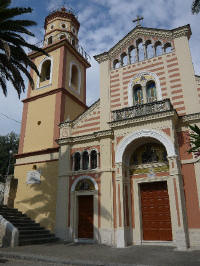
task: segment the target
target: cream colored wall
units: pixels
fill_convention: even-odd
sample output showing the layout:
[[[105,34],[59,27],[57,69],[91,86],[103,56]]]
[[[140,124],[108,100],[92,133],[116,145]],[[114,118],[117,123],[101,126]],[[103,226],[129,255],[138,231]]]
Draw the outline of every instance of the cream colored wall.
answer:
[[[112,173],[111,169],[112,165],[112,140],[108,138],[104,139],[100,139],[100,155],[101,161],[100,163],[102,172],[101,177],[101,201],[100,199],[101,205],[101,229],[104,229],[113,228],[113,201],[112,180]]]
[[[24,142],[23,153],[28,152],[35,151],[43,149],[52,147],[53,145],[54,124],[55,114],[55,107],[56,95],[51,95],[46,97],[45,97],[29,102],[28,106],[27,121],[26,125]],[[40,125],[37,124],[38,121],[42,121]]]
[[[64,121],[69,118],[70,120],[74,120],[77,116],[84,112],[85,108],[77,103],[78,102],[73,101],[70,97],[66,96],[65,109],[64,117]]]
[[[184,37],[176,38],[174,41],[176,52],[178,59],[179,66],[182,83],[183,92],[186,109],[187,114],[199,112],[199,105],[198,94],[196,89],[196,85],[194,69],[191,56],[188,40],[186,36],[182,36]]]
[[[59,69],[60,59],[60,49],[56,49],[56,50],[49,52],[49,58],[50,56],[53,60],[52,75],[52,80],[50,84],[48,83],[50,82],[46,81],[39,83],[39,89],[37,86],[39,78],[35,72],[33,73],[34,87],[36,89],[31,90],[31,92],[30,96],[35,96],[58,88]],[[43,59],[47,58],[46,57],[45,55],[40,55],[42,56],[37,57],[34,62],[36,65],[38,69]]]
[[[66,62],[67,65],[66,70],[66,76],[65,87],[70,93],[83,102],[84,100],[84,91],[85,81],[84,68],[83,66],[77,59],[70,51],[67,51]],[[73,62],[79,66],[81,74],[81,81],[80,90],[80,94],[76,91],[72,89],[69,87],[70,75],[70,63]]]
[[[58,174],[58,161],[53,161],[55,162],[37,163],[37,169],[41,171],[41,184],[26,184],[26,180],[27,172],[32,170],[33,164],[24,165],[15,167],[15,171],[14,175],[18,180],[18,185],[17,192],[15,200],[14,207],[27,214],[31,218],[38,222],[43,226],[54,232],[55,223],[56,205],[57,190]]]
[[[100,106],[100,126],[101,130],[108,130],[109,128],[108,122],[110,121],[110,79],[110,63],[109,61],[105,61],[101,63],[100,64]]]

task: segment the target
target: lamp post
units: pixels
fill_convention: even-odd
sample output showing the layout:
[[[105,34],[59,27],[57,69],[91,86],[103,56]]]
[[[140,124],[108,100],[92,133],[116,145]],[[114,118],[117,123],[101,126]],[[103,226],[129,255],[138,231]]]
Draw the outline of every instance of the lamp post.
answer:
[[[9,159],[7,173],[7,177],[9,175],[10,167],[10,163],[13,151],[11,150],[9,150]]]

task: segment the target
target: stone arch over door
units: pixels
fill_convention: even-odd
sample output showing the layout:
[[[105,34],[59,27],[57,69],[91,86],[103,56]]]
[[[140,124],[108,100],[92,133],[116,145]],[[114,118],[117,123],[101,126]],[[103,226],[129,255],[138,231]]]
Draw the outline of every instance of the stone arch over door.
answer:
[[[122,163],[124,153],[128,145],[130,144],[137,139],[149,137],[157,140],[165,146],[167,153],[168,157],[171,157],[176,156],[175,148],[174,145],[168,136],[164,133],[159,131],[153,130],[144,129],[142,130],[136,131],[132,133],[127,136],[121,141],[117,147],[115,163]]]

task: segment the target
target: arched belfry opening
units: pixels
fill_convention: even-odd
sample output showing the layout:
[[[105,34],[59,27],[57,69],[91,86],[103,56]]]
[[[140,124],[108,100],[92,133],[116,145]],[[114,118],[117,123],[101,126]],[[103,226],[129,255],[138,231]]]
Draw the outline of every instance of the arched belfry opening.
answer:
[[[52,60],[48,59],[44,61],[41,68],[40,78],[40,82],[41,82],[45,81],[50,80],[51,70],[51,61]]]
[[[71,79],[70,81],[72,89],[76,90],[74,91],[79,91],[80,82],[79,71],[78,67],[74,64],[72,64],[71,69]]]

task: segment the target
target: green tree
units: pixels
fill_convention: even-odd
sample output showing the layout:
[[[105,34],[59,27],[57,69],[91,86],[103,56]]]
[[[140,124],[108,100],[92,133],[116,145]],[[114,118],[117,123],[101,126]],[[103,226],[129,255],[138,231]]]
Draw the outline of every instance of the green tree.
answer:
[[[195,14],[199,13],[200,11],[200,0],[194,0],[192,4],[192,13]]]
[[[9,7],[11,4],[11,0],[1,0],[0,3],[0,86],[2,89],[5,96],[7,95],[7,81],[10,81],[20,97],[21,92],[25,90],[24,80],[21,74],[25,74],[33,88],[34,82],[27,69],[29,67],[31,68],[39,75],[36,65],[30,60],[24,49],[28,48],[34,51],[38,51],[42,53],[48,55],[42,49],[30,44],[23,38],[27,36],[34,36],[34,34],[28,30],[29,27],[36,25],[36,22],[29,20],[22,20],[16,19],[16,15],[17,16],[33,12],[31,8]]]
[[[8,174],[13,174],[14,170],[14,166],[15,160],[13,155],[17,153],[18,149],[19,140],[19,136],[16,133],[12,132],[11,133],[6,135],[7,136],[0,136],[0,176],[4,176]],[[8,170],[8,166],[10,166],[9,168]],[[12,151],[12,153],[9,152]],[[10,160],[10,164],[9,162]],[[9,169],[9,173],[8,171]]]
[[[191,125],[189,126],[192,132],[190,135],[190,142],[192,147],[191,148],[188,152],[190,152],[188,153],[194,152],[196,157],[199,157],[200,155],[200,128],[196,125],[193,126]]]

